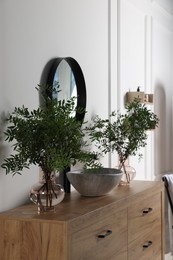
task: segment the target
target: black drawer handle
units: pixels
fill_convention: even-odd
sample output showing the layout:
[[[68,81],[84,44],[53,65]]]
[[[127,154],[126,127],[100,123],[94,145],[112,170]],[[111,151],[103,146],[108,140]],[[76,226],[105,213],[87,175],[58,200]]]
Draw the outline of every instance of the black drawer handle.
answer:
[[[106,230],[105,233],[101,234],[98,235],[98,238],[104,238],[112,234],[112,231],[110,230]]]
[[[152,245],[152,241],[148,241],[147,243],[143,245],[143,247],[144,249],[150,247]]]
[[[152,212],[153,209],[149,207],[150,208],[148,208],[144,210],[143,209],[143,214],[147,214],[151,212]]]

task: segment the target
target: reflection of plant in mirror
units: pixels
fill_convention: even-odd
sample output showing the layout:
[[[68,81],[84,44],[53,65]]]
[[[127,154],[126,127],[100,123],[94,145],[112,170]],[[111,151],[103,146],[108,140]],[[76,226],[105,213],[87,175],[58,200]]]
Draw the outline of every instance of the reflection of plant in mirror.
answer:
[[[83,162],[86,166],[94,163],[95,153],[87,152],[83,151],[83,148],[88,145],[83,140],[84,134],[81,128],[81,122],[72,117],[73,112],[77,110],[75,106],[75,96],[65,102],[65,100],[58,100],[52,99],[52,96],[48,95],[47,91],[52,93],[52,88],[50,87],[39,85],[37,89],[43,98],[44,104],[40,107],[31,111],[27,108],[23,106],[21,107],[16,107],[14,110],[9,116],[7,120],[9,124],[5,133],[7,142],[14,142],[13,145],[14,154],[9,156],[1,166],[6,169],[6,173],[12,173],[13,175],[17,173],[21,174],[23,168],[29,168],[29,165],[33,164],[38,165],[42,168],[44,174],[49,175],[54,171],[61,171],[70,166],[75,164],[78,161]],[[83,111],[80,108],[78,112]]]
[[[158,126],[159,119],[152,111],[147,109],[146,105],[141,103],[139,99],[136,99],[132,102],[126,104],[126,113],[124,114],[112,112],[109,119],[102,119],[97,116],[94,120],[92,126],[87,128],[89,135],[91,139],[95,143],[99,150],[104,153],[113,152],[117,152],[119,156],[120,169],[123,168],[126,174],[127,182],[131,181],[130,180],[125,168],[125,162],[130,155],[136,155],[139,149],[146,146],[147,135],[146,131],[154,128]],[[143,155],[138,153],[140,159]]]

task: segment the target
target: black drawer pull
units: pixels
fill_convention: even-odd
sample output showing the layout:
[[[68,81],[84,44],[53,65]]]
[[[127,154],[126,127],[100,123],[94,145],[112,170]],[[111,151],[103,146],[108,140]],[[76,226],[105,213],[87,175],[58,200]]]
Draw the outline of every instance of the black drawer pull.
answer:
[[[107,230],[106,232],[105,230],[105,233],[98,235],[98,238],[104,238],[112,234],[112,231],[111,230]]]
[[[143,209],[143,214],[147,214],[151,212],[153,209],[152,208],[148,208],[144,210]]]
[[[144,249],[150,247],[152,245],[152,241],[148,241],[147,243],[143,245],[143,247]]]

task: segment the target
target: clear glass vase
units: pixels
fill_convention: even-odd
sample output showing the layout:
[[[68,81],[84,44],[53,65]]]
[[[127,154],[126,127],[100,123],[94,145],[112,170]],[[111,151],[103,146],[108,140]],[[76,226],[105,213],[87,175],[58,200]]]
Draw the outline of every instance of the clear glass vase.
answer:
[[[121,169],[123,173],[123,174],[122,178],[120,182],[120,185],[125,185],[130,184],[130,182],[134,179],[136,175],[136,171],[133,167],[129,165],[125,165],[125,171],[122,167]]]
[[[50,175],[51,176],[46,176],[46,178],[43,178],[40,182],[35,184],[31,189],[30,194],[30,199],[33,203],[37,205],[38,211],[38,213],[42,212],[53,211],[51,210],[55,211],[55,207],[64,199],[65,193],[63,187],[59,184],[55,183],[55,178]]]
[[[114,168],[122,169],[120,170],[123,172],[123,176],[122,177],[119,185],[126,185],[130,184],[130,182],[134,179],[136,175],[136,171],[133,167],[128,164],[128,159],[122,164],[120,164]]]

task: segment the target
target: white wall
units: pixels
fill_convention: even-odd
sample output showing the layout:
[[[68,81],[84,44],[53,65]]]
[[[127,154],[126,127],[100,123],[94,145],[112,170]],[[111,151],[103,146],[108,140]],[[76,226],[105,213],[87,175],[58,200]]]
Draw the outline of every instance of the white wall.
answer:
[[[20,106],[24,104],[30,108],[38,107],[38,96],[35,87],[39,82],[44,67],[49,60],[55,57],[65,57],[70,56],[76,59],[82,68],[85,77],[87,90],[87,110],[107,116],[108,110],[108,91],[107,89],[108,81],[108,0],[75,0],[71,1],[67,0],[33,0],[29,1],[23,0],[2,0],[0,3],[0,90],[0,110],[2,114],[12,110],[16,106]],[[21,204],[28,196],[30,186],[38,180],[38,171],[37,167],[32,167],[31,169],[23,172],[22,176],[6,176],[2,168],[0,171],[0,211],[6,210]],[[10,153],[9,147],[6,143],[2,143],[0,150],[0,163],[2,163],[3,158]]]
[[[172,1],[136,0],[49,0],[33,0],[29,1],[23,0],[0,0],[0,7],[0,107],[1,115],[10,111],[16,106],[24,104],[30,108],[38,106],[38,95],[34,88],[39,83],[43,69],[49,60],[55,57],[64,57],[71,56],[78,61],[83,71],[86,82],[88,119],[95,113],[103,117],[107,116],[110,111],[117,108],[124,109],[124,95],[130,89],[136,89],[137,85],[142,85],[147,92],[156,92],[156,101],[154,107],[161,117],[161,129],[157,131],[155,147],[154,146],[154,136],[149,137],[149,143],[144,160],[139,166],[136,160],[131,160],[138,172],[138,178],[152,178],[155,170],[159,172],[173,168],[171,157],[172,147],[170,140],[172,133],[172,119],[171,94],[172,83],[170,77],[172,66],[170,58],[172,49]],[[33,167],[29,170],[25,170],[21,176],[6,176],[3,170],[0,171],[0,211],[6,210],[22,203],[28,198],[28,193],[32,184],[38,180],[38,167]],[[2,142],[0,148],[0,164],[11,151],[9,145]],[[104,160],[105,166],[110,165],[114,166],[117,162],[114,154],[111,161]],[[158,77],[163,95],[158,95],[156,91],[158,84]],[[166,155],[161,166],[158,162],[165,153]],[[1,132],[4,126],[1,122]]]
[[[172,7],[173,3],[171,0],[164,1],[150,0],[146,1],[142,0],[118,0],[118,54],[119,52],[117,67],[119,73],[117,80],[117,106],[122,112],[124,109],[124,104],[125,96],[128,91],[137,91],[137,86],[141,86],[141,91],[148,93],[154,93],[154,104],[147,107],[157,114],[160,120],[159,124],[159,128],[154,131],[148,132],[148,139],[146,148],[141,150],[144,159],[138,161],[138,156],[130,157],[129,162],[137,171],[136,179],[154,179],[156,175],[173,169],[172,160],[172,74],[172,53],[173,45],[172,41],[173,23]]]

